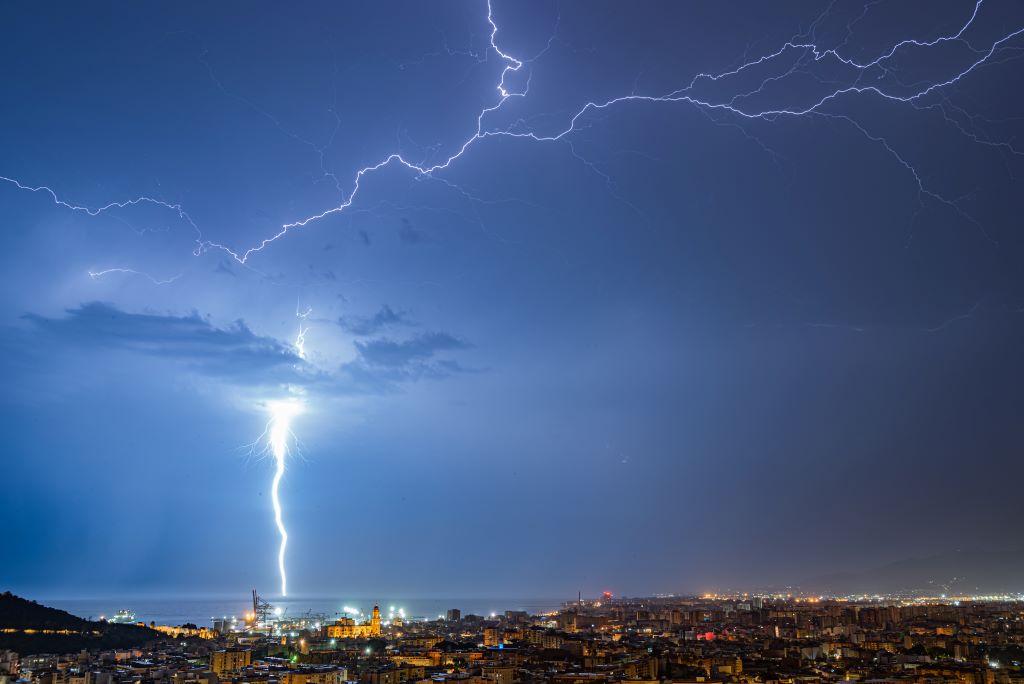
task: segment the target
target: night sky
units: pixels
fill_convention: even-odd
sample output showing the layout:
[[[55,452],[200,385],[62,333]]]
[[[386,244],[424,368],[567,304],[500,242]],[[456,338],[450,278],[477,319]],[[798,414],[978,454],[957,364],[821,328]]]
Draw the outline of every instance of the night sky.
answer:
[[[773,2],[493,2],[494,45],[486,3],[14,2],[0,6],[0,371],[3,375],[0,586],[37,597],[275,591],[278,541],[269,499],[273,460],[248,447],[265,429],[270,401],[302,403],[281,494],[288,531],[289,589],[296,595],[561,596],[610,590],[628,594],[785,585],[818,574],[961,550],[1002,551],[1021,545],[1024,432],[1024,79],[1024,4],[1012,0]],[[348,203],[352,205],[299,226],[244,258],[287,225]]]

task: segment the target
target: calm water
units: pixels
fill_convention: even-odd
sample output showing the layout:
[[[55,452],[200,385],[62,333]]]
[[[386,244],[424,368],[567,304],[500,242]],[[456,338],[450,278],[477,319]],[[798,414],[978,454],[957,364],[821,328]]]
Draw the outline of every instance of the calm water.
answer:
[[[252,608],[250,599],[243,595],[237,598],[192,599],[188,598],[60,599],[41,599],[40,603],[65,610],[80,617],[96,619],[113,616],[118,610],[126,609],[136,613],[136,620],[168,625],[178,625],[188,622],[203,626],[210,626],[212,617],[241,616]],[[500,614],[507,610],[524,610],[534,614],[557,609],[563,599],[382,599],[379,603],[383,616],[386,620],[391,607],[404,610],[407,619],[427,618],[435,619],[451,608],[459,608],[463,614],[488,615],[493,612]],[[374,605],[374,599],[290,598],[269,601],[276,607],[282,608],[285,616],[303,616],[309,611],[315,614],[326,614],[330,619],[339,614],[343,607],[351,607],[368,614]]]

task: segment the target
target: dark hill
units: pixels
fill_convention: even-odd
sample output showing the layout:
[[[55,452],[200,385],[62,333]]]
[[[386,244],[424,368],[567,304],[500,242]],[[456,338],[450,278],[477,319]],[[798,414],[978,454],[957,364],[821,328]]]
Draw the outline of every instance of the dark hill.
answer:
[[[65,629],[78,630],[89,629],[90,622],[65,611],[44,606],[34,601],[30,601],[14,595],[9,592],[0,594],[0,629],[11,628],[22,630],[27,629]]]
[[[85,650],[138,647],[163,636],[147,627],[133,625],[88,621],[61,610],[48,607],[6,592],[0,595],[0,649],[11,649],[23,655],[35,653],[68,653]]]

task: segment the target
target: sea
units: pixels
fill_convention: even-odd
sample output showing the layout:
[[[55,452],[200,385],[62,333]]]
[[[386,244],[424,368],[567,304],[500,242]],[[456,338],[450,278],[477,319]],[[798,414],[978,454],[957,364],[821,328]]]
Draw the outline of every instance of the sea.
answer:
[[[341,616],[343,610],[353,609],[368,616],[375,604],[379,606],[385,620],[393,610],[395,615],[403,613],[406,620],[431,620],[445,615],[448,609],[459,609],[463,616],[470,614],[485,616],[511,610],[538,614],[557,610],[565,599],[481,599],[477,598],[421,599],[386,598],[377,599],[355,598],[292,597],[279,598],[267,597],[275,609],[280,609],[282,617],[300,617],[308,614],[326,616],[329,620]],[[50,598],[39,601],[46,605],[64,610],[76,616],[95,620],[113,616],[121,609],[134,613],[137,621],[173,626],[190,623],[200,626],[212,626],[213,620],[236,617],[241,621],[245,613],[252,610],[252,599],[244,594],[237,597],[209,598],[166,598],[68,599]]]

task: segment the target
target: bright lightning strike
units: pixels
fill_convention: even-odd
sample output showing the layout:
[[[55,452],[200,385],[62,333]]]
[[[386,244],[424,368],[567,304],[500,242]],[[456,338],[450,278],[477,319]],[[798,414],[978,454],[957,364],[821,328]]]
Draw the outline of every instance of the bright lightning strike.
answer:
[[[956,32],[927,41],[910,38],[902,40],[873,60],[861,62],[843,56],[836,48],[822,49],[812,42],[798,42],[794,37],[777,50],[720,73],[698,73],[686,86],[662,95],[629,94],[602,101],[588,101],[571,118],[561,131],[547,135],[512,129],[484,129],[484,119],[498,110],[511,98],[528,96],[529,80],[521,91],[510,90],[506,85],[506,78],[534,60],[520,60],[502,51],[496,41],[499,28],[494,18],[491,0],[487,0],[487,20],[490,27],[489,46],[505,64],[496,87],[500,97],[495,104],[482,110],[476,115],[476,131],[459,146],[456,152],[443,161],[431,166],[414,163],[395,153],[356,172],[351,191],[339,205],[281,226],[277,233],[244,252],[236,252],[223,245],[207,241],[200,242],[200,249],[212,248],[221,249],[243,265],[253,255],[293,230],[347,209],[354,203],[364,176],[396,163],[424,177],[446,169],[478,141],[492,137],[526,138],[538,142],[564,141],[576,130],[578,122],[585,114],[625,103],[687,103],[706,112],[721,111],[741,119],[771,121],[781,117],[823,116],[848,121],[872,142],[879,143],[912,175],[919,189],[919,193],[949,206],[964,218],[977,225],[976,221],[962,211],[956,202],[925,188],[918,171],[892,148],[884,138],[872,135],[850,117],[821,112],[826,105],[845,96],[872,94],[887,100],[918,108],[921,100],[933,92],[956,84],[988,61],[1010,41],[1024,33],[1024,27],[1018,28],[993,41],[987,50],[977,50],[962,38],[977,18],[984,0],[977,0],[970,15]],[[836,88],[811,104],[803,107],[771,107],[760,109],[747,109],[735,103],[739,100],[761,92],[771,79],[766,79],[756,90],[735,94],[727,99],[718,100],[694,94],[701,82],[719,82],[780,58],[792,52],[805,52],[816,62],[831,58],[855,71],[852,85]],[[963,42],[980,56],[963,69],[945,80],[921,84],[915,92],[899,95],[877,86],[862,86],[859,81],[875,69],[885,69],[884,64],[904,48],[931,48],[946,42]],[[778,79],[796,72],[800,59]]]
[[[497,43],[499,28],[495,19],[491,0],[487,0],[487,21],[490,28],[488,48],[505,64],[495,87],[498,101],[476,113],[475,131],[446,159],[434,165],[412,162],[396,152],[355,172],[350,190],[335,207],[281,225],[276,233],[245,250],[237,251],[225,245],[205,239],[196,224],[181,206],[145,196],[92,208],[63,200],[49,186],[32,186],[2,175],[0,179],[23,190],[48,194],[55,204],[92,215],[142,204],[155,204],[175,212],[195,230],[195,256],[213,248],[224,252],[241,264],[290,232],[353,206],[365,176],[396,163],[424,177],[447,169],[477,142],[490,137],[510,137],[542,142],[562,141],[571,144],[570,136],[577,131],[583,116],[627,103],[689,104],[706,113],[719,113],[743,120],[774,121],[781,117],[805,118],[813,115],[849,123],[871,142],[880,145],[914,177],[919,195],[943,203],[977,226],[978,222],[963,212],[955,199],[948,199],[926,188],[917,169],[882,137],[871,133],[848,115],[825,111],[849,98],[873,96],[920,110],[938,107],[949,121],[943,105],[923,102],[932,94],[955,85],[1004,51],[1014,49],[1009,43],[1024,33],[1024,26],[1008,30],[982,48],[964,38],[979,17],[985,0],[976,0],[968,16],[956,31],[928,40],[909,38],[898,40],[869,60],[856,60],[841,53],[850,35],[838,46],[822,47],[814,36],[795,36],[774,50],[717,73],[697,73],[685,85],[670,92],[658,94],[631,93],[600,101],[589,101],[579,108],[561,129],[547,134],[524,128],[522,120],[506,128],[485,127],[485,120],[512,98],[525,98],[529,92],[529,79],[521,90],[506,85],[506,80],[539,57],[523,60],[504,52]],[[890,65],[903,51],[925,50],[949,43],[962,44],[976,56],[963,68],[949,72],[948,76],[908,85],[864,85],[869,79],[878,82],[892,72]],[[766,86],[801,72],[814,63],[827,63],[849,70],[848,75],[813,102],[801,105],[778,104],[759,108],[747,104],[753,95],[764,95]],[[700,87],[710,85],[727,86],[732,79],[781,62],[784,71],[766,78],[753,90],[737,86],[732,93],[702,95]],[[955,128],[980,144],[1000,146],[1019,154],[1009,143],[992,142],[964,129],[963,124],[955,122]],[[828,8],[812,23],[812,29],[830,13]],[[874,3],[865,5],[862,18]]]
[[[302,404],[297,400],[283,400],[268,403],[270,418],[263,433],[253,445],[263,444],[263,451],[269,451],[274,459],[275,471],[271,485],[271,496],[275,522],[280,538],[278,553],[278,565],[281,587],[281,596],[287,596],[286,554],[288,535],[284,522],[283,509],[280,498],[280,485],[286,470],[286,461],[291,452],[289,443],[293,435],[291,428],[292,419],[302,412]]]

